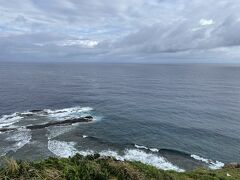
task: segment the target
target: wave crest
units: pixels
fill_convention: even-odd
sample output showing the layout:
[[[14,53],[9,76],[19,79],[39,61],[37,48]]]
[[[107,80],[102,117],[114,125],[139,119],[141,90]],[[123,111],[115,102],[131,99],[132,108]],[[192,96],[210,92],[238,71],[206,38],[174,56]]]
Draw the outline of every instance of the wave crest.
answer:
[[[106,150],[98,152],[102,156],[108,156],[113,157],[118,160],[122,161],[126,160],[131,161],[137,161],[150,165],[154,166],[159,169],[168,170],[172,170],[180,172],[184,172],[184,169],[182,169],[173,164],[165,159],[165,158],[155,154],[146,152],[138,149],[126,149],[123,155],[121,155],[117,152],[112,150]],[[87,155],[91,155],[97,152],[92,151],[93,150],[79,151],[75,148],[76,143],[72,142],[66,142],[53,140],[49,140],[48,143],[48,149],[53,153],[58,156],[63,157],[67,157],[72,156],[78,153],[85,156]]]
[[[135,147],[138,149],[143,149],[148,150],[152,152],[159,152],[159,149],[155,148],[149,148],[145,146],[134,144],[134,148]]]
[[[208,166],[209,168],[214,170],[217,169],[221,169],[224,165],[225,164],[219,161],[212,161],[214,160],[204,158],[194,154],[193,154],[190,156],[194,159],[205,163],[209,165]]]

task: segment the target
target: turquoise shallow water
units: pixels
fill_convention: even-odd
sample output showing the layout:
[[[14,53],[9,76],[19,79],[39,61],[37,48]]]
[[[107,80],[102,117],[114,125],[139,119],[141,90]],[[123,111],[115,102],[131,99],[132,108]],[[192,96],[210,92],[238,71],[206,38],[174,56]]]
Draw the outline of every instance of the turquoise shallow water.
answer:
[[[240,161],[240,66],[236,65],[195,65],[191,64],[173,65],[120,64],[89,64],[67,63],[0,63],[0,127],[8,126],[23,127],[29,124],[40,124],[47,121],[52,121],[77,116],[92,115],[95,119],[94,123],[55,127],[33,131],[28,131],[23,128],[16,132],[0,133],[0,154],[12,155],[18,158],[36,159],[52,155],[67,156],[79,152],[83,153],[100,152],[104,155],[112,155],[118,158],[143,161],[164,169],[190,169],[198,165],[211,166],[220,166],[220,162]],[[14,112],[27,112],[33,109],[44,109],[49,113],[47,116],[35,115],[35,117],[22,118]],[[66,113],[60,113],[64,109]]]

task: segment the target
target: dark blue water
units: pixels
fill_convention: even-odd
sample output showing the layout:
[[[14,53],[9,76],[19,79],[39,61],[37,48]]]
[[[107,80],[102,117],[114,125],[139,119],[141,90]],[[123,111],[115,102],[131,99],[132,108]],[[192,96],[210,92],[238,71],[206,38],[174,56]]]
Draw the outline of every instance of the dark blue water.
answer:
[[[0,116],[36,109],[57,109],[77,107],[90,107],[94,109],[90,112],[100,119],[93,123],[80,125],[57,136],[52,139],[61,142],[76,142],[75,148],[79,151],[84,150],[105,151],[103,150],[123,151],[127,149],[136,149],[135,144],[160,150],[156,156],[163,157],[182,168],[187,169],[195,163],[187,156],[193,154],[206,158],[223,162],[240,161],[240,65],[193,65],[189,64],[175,65],[120,64],[95,64],[61,63],[0,63]],[[50,151],[47,136],[48,130],[31,132],[31,138],[20,148],[13,148],[8,151],[4,150],[6,155],[26,157],[39,158],[51,155],[53,151]],[[19,143],[17,139],[8,142],[7,138],[13,136],[10,131],[8,134],[0,134],[0,149],[6,149],[12,141]],[[149,154],[156,154],[146,149],[137,149]],[[25,123],[23,118],[17,123]],[[37,123],[42,122],[40,117]],[[81,137],[86,134],[88,138]]]

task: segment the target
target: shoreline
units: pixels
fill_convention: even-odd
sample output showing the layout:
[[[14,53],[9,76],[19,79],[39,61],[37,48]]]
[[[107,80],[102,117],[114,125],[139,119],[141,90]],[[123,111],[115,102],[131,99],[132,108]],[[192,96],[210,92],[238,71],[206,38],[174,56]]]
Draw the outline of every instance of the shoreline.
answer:
[[[69,179],[134,179],[138,180],[143,179],[174,179],[172,180],[184,179],[240,179],[240,164],[236,163],[231,163],[226,165],[222,168],[217,170],[213,170],[204,168],[199,168],[192,171],[180,172],[169,170],[162,170],[150,165],[144,164],[140,162],[134,161],[121,161],[109,156],[101,156],[98,154],[84,156],[77,154],[72,157],[64,158],[50,157],[46,159],[38,161],[23,161],[19,160],[17,161],[12,158],[5,158],[5,162],[0,168],[0,179]]]
[[[41,141],[43,140],[34,134],[39,130],[48,132],[42,132],[44,139],[45,147],[49,151],[46,157],[54,155],[57,157],[71,157],[78,153],[82,155],[92,155],[96,153],[106,156],[111,156],[119,160],[135,161],[139,161],[146,164],[151,165],[159,169],[168,170],[174,170],[179,172],[183,171],[187,171],[202,167],[213,169],[218,169],[224,166],[224,163],[208,157],[205,157],[200,154],[190,153],[173,149],[162,148],[162,149],[155,146],[147,146],[143,144],[137,144],[132,142],[123,144],[123,148],[118,148],[118,146],[108,146],[105,148],[96,149],[92,148],[79,148],[78,142],[93,142],[97,144],[98,141],[102,142],[103,140],[85,133],[78,134],[78,139],[63,139],[57,137],[69,132],[79,123],[82,124],[94,122],[96,117],[92,111],[91,107],[75,107],[60,109],[41,109],[29,110],[21,112],[16,112],[12,114],[2,116],[2,124],[3,128],[0,128],[0,132],[7,133],[5,139],[9,143],[14,142],[10,146],[3,150],[3,152],[1,156],[8,155],[18,159],[23,159],[23,156],[16,157],[13,153],[16,153],[18,150],[31,148],[35,145],[31,143],[32,139]],[[34,156],[33,159],[26,158],[34,162]],[[42,124],[37,121],[41,120]],[[35,122],[31,120],[35,118]],[[28,158],[31,154],[27,154]],[[5,128],[4,125],[8,125]],[[25,124],[20,124],[26,122]],[[47,128],[51,127],[51,129]]]

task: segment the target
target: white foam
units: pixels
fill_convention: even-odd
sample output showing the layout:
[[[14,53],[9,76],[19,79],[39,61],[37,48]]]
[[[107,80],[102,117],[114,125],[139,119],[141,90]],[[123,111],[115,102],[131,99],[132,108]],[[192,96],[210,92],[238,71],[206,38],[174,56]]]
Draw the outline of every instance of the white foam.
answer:
[[[106,150],[99,152],[100,155],[106,157],[111,156],[109,157],[113,157],[118,160],[122,161],[126,160],[131,161],[140,161],[140,162],[154,166],[157,168],[165,170],[172,170],[180,172],[184,172],[184,170],[176,166],[169,162],[164,158],[160,156],[151,153],[147,153],[141,150],[131,149],[126,149],[123,155],[119,155],[116,151],[110,150]],[[83,155],[87,155],[94,154],[94,153],[95,152],[87,150],[89,151],[81,151],[77,153],[79,153]]]
[[[1,156],[6,155],[9,151],[13,151],[15,152],[20,149],[24,146],[30,142],[32,136],[31,135],[31,130],[27,129],[24,129],[22,128],[17,131],[11,132],[7,132],[12,134],[4,140],[7,141],[8,141],[10,145],[4,148],[3,147],[3,152]]]
[[[70,118],[83,117],[89,115],[90,115],[90,111],[91,111],[94,109],[90,107],[80,107],[76,106],[78,107],[67,108],[54,110],[48,109],[43,110],[48,113],[48,117],[54,119],[61,120],[65,120],[66,118]]]
[[[147,147],[135,144],[134,146],[139,149],[147,149],[145,150],[149,149]]]
[[[99,152],[100,156],[107,157],[113,157],[117,160],[122,161],[126,160],[131,161],[139,161],[145,164],[151,165],[156,167],[160,169],[167,170],[172,170],[180,172],[184,172],[184,170],[176,166],[169,162],[164,158],[160,156],[158,156],[154,154],[144,152],[144,151],[132,149],[129,149],[124,152],[124,155],[119,155],[116,151],[110,150],[106,150]],[[85,150],[87,151],[75,151],[75,153],[78,153],[84,156],[91,155],[95,153],[96,152],[89,150]]]
[[[10,115],[3,115],[0,119],[0,128],[6,127],[16,123],[20,121],[23,117],[19,116],[18,113],[14,113]]]
[[[147,153],[141,150],[135,149],[126,149],[123,155],[119,155],[116,151],[109,150],[105,150],[98,153],[102,156],[109,156],[121,161],[127,160],[132,161],[140,161],[140,162],[154,166],[160,169],[167,170],[172,170],[180,172],[184,172],[184,170],[169,162],[163,157],[151,153]],[[53,153],[58,156],[62,157],[66,157],[73,156],[77,153],[78,153],[84,156],[91,155],[95,153],[94,151],[90,150],[83,151],[79,151],[74,147],[76,143],[72,142],[68,142],[53,140],[49,140],[48,143],[48,149]]]
[[[70,156],[73,156],[78,152],[76,148],[74,147],[76,143],[74,142],[68,142],[53,140],[49,140],[48,143],[48,149],[54,154],[61,157],[66,157],[66,158]]]
[[[16,112],[12,114],[8,115],[3,115],[0,119],[0,128],[9,127],[13,127],[10,125],[12,125],[18,122],[22,119],[26,118],[28,118],[23,116],[25,115],[34,115],[32,116],[31,116],[31,120],[38,120],[40,119],[38,118],[43,116],[50,119],[51,120],[64,120],[67,118],[75,118],[87,116],[92,114],[90,114],[93,109],[94,108],[88,107],[82,107],[76,106],[78,107],[67,108],[54,110],[48,109],[44,109],[43,111],[35,112],[27,111],[20,113]],[[95,116],[93,116],[93,120],[97,120],[96,121],[101,119],[101,117]]]
[[[93,110],[93,108],[89,107],[82,107],[80,111],[83,112],[88,112]]]
[[[80,151],[76,152],[84,156],[93,155],[94,153],[94,151],[92,150],[86,150],[84,151]]]
[[[221,169],[224,165],[224,163],[217,161],[212,161],[214,160],[204,158],[197,155],[192,154],[191,157],[196,160],[201,161],[207,164],[208,164],[208,166],[209,168],[214,170],[217,169]]]
[[[48,143],[48,149],[54,154],[60,157],[71,157],[78,153],[84,156],[90,155],[94,154],[94,151],[91,150],[79,151],[75,148],[76,143],[74,142],[69,142],[53,140],[49,140]]]
[[[201,161],[207,163],[209,163],[209,160],[204,158],[197,155],[194,155],[194,154],[190,156],[196,160]]]
[[[106,151],[101,151],[99,154],[102,156],[108,157],[107,156],[113,157],[118,160],[123,161],[124,161],[124,157],[120,156],[117,152],[110,150],[104,150]]]
[[[52,139],[58,136],[71,131],[72,130],[74,126],[52,126],[54,127],[49,127],[47,128],[48,132],[47,135],[48,139]]]
[[[97,116],[91,115],[91,111],[94,109],[90,107],[82,107],[76,106],[78,107],[67,108],[54,110],[48,109],[46,109],[42,110],[46,113],[47,113],[47,117],[53,120],[66,120],[66,118],[77,118],[81,117],[90,116],[90,114],[93,118],[93,121],[98,121],[102,119],[102,117],[101,116]],[[46,116],[46,114],[44,115]],[[77,126],[77,123],[76,124]]]
[[[135,144],[134,146],[138,149],[142,149],[149,150],[153,152],[158,152],[160,151],[156,148],[150,148],[143,146]]]
[[[38,112],[31,111],[27,111],[20,113],[17,112],[9,115],[3,115],[0,119],[0,128],[10,127],[13,128],[13,127],[17,129],[17,131],[9,132],[5,132],[3,133],[9,135],[9,137],[5,140],[11,142],[16,142],[15,144],[10,146],[10,145],[6,147],[1,147],[0,152],[0,154],[5,154],[10,151],[12,150],[16,152],[19,149],[29,142],[31,138],[31,134],[30,130],[28,131],[24,130],[24,126],[23,128],[15,125],[15,123],[16,123],[25,118],[27,118],[31,117],[31,120],[38,120],[43,116],[47,118],[49,118],[49,120],[64,120],[68,118],[82,117],[90,115],[90,114],[93,109],[94,108],[88,107],[74,107],[70,108],[58,109],[56,110],[46,109],[42,111],[36,111]],[[48,132],[47,136],[49,140],[50,140],[60,135],[70,131],[74,126],[58,126],[54,127],[51,127],[47,128]],[[49,141],[49,148],[53,151],[57,151],[57,150],[62,144],[63,146],[64,142],[56,141]],[[65,149],[66,152],[71,150],[71,152],[75,152],[74,148],[69,148],[73,145],[70,141],[70,143],[65,143],[67,145]],[[93,116],[93,120],[97,120],[101,119],[101,117],[95,116]],[[74,153],[63,153],[62,155],[66,156],[65,155],[65,154],[70,155]],[[53,144],[57,145],[59,147],[53,148]],[[84,138],[88,137],[84,135],[83,138]],[[28,115],[33,115],[31,116],[26,116]],[[56,153],[61,155],[61,153]]]
[[[89,137],[86,135],[81,136],[84,138],[85,138]]]
[[[21,115],[33,115],[34,113],[33,112],[25,111],[26,112],[22,112]]]
[[[45,109],[44,111],[48,113],[49,115],[49,116],[58,118],[71,117],[76,117],[77,115],[77,117],[81,116],[85,113],[88,113],[94,109],[90,107],[72,107],[73,108],[56,109],[58,110]]]
[[[150,153],[147,153],[141,150],[131,149],[127,149],[129,150],[126,150],[124,155],[123,158],[127,160],[134,161],[140,161],[140,162],[154,166],[160,169],[167,170],[172,170],[180,172],[184,172],[184,170],[174,165],[170,162],[167,161],[164,157],[158,156],[154,154]]]
[[[214,170],[219,169],[221,169],[224,165],[224,163],[217,161],[213,162],[211,162],[209,166],[209,168]]]
[[[153,152],[158,152],[160,151],[156,148],[150,148],[149,150]]]

